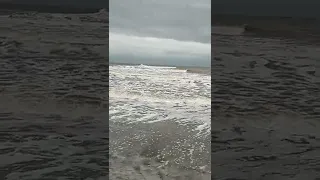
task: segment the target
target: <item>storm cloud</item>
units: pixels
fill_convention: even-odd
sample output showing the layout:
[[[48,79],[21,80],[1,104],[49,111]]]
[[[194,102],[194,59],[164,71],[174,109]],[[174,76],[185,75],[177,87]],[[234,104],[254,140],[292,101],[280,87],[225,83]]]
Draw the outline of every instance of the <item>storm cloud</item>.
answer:
[[[109,14],[110,24],[109,42],[110,62],[126,59],[127,62],[131,59],[137,63],[138,58],[142,63],[149,60],[153,64],[167,64],[172,61],[186,63],[185,65],[202,64],[200,65],[209,64],[210,60],[211,48],[210,42],[211,28],[210,29],[211,21],[210,0],[201,0],[197,1],[191,0],[165,0],[161,1],[149,0],[110,0],[109,8],[110,12]],[[128,59],[122,57],[132,57]]]

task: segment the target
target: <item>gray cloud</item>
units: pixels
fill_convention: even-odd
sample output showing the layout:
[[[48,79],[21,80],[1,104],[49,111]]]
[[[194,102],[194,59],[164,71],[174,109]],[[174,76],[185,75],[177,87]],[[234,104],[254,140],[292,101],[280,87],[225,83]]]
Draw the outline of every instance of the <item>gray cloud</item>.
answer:
[[[180,41],[172,39],[159,38],[149,37],[143,37],[128,35],[113,33],[109,33],[109,61],[112,63],[129,63],[140,64],[157,65],[180,66],[186,66],[209,67],[210,63],[211,48],[210,44],[191,41]]]
[[[183,41],[193,41],[206,43],[210,43],[211,39],[210,37],[211,31],[210,27],[211,21],[211,4],[210,0],[161,0],[163,1],[155,0],[110,0],[109,4],[110,14],[109,13],[110,23],[110,32],[122,33],[125,34],[139,36],[147,36],[161,38],[173,39]]]

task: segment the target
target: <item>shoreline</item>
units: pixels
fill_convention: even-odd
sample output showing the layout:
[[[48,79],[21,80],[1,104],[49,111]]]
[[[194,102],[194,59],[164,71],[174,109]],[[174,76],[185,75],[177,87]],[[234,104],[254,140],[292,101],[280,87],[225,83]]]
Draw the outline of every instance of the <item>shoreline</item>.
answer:
[[[211,67],[202,67],[192,66],[194,67],[188,66],[176,66],[160,65],[162,64],[156,65],[152,65],[142,64],[144,65],[148,66],[163,67],[174,67],[179,70],[188,70],[185,72],[190,73],[203,74],[207,75],[211,75]],[[141,65],[141,64],[127,63],[109,63],[109,66],[126,66],[124,65],[131,66],[137,66]]]

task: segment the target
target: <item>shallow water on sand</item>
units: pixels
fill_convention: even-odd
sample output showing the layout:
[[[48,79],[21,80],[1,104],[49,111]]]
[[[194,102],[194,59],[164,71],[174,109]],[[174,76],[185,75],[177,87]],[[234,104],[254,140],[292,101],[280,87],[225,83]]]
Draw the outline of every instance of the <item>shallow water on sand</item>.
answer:
[[[319,121],[320,117],[320,46],[300,39],[272,37],[246,36],[240,33],[231,35],[215,33],[212,38],[212,101],[213,105],[212,128],[212,178],[217,179],[235,178],[240,179],[315,179],[320,177],[320,159],[319,155],[320,147]]]
[[[210,117],[211,107],[210,83],[211,79],[209,75],[204,74],[188,73],[185,70],[167,67],[120,65],[110,66],[110,87],[109,91],[110,97],[110,179],[148,179],[153,180],[168,179],[210,179],[211,172],[210,157],[210,127],[211,121]]]
[[[15,180],[37,180],[52,179],[56,180],[79,179],[108,179],[108,116],[107,77],[108,67],[106,63],[107,55],[104,50],[108,48],[107,41],[107,25],[104,21],[104,13],[77,15],[21,13],[10,16],[5,15],[0,17],[0,145],[0,179]]]

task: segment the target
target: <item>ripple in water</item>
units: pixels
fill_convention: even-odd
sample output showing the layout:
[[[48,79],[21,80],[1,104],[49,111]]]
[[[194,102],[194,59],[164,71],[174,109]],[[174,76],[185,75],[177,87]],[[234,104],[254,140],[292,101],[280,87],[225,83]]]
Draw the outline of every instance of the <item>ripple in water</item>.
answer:
[[[0,31],[0,157],[0,179],[14,180],[73,179],[108,179],[108,164],[108,121],[107,96],[108,81],[107,77],[108,67],[106,63],[107,57],[104,52],[107,47],[108,30],[106,24],[96,14],[78,15],[21,13],[13,15],[0,17],[1,26]]]
[[[319,71],[320,65],[319,57],[320,47],[314,43],[317,39],[311,40],[300,36],[295,39],[285,36],[280,33],[274,34],[252,35],[235,34],[229,35],[216,33],[212,38],[213,55],[212,66],[212,101],[213,105],[212,128],[212,177],[216,179],[318,179],[320,161],[319,154],[320,136],[319,131],[320,107],[320,96]],[[278,28],[277,23],[273,24],[269,21],[260,20],[256,18],[257,22],[271,28]],[[236,22],[240,21],[234,16],[229,16]],[[245,23],[250,20],[243,20]]]

